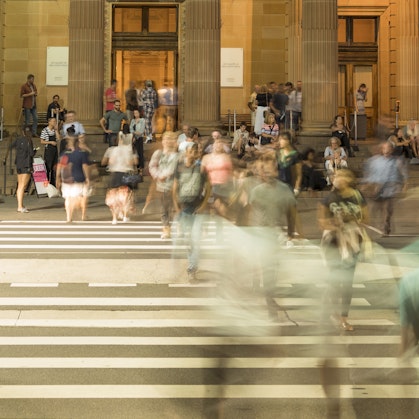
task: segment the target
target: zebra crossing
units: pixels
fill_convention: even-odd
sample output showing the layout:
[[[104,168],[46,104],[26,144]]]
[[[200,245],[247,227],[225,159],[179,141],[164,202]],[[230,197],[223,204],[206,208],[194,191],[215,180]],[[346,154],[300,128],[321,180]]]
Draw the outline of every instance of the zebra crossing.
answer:
[[[350,316],[356,332],[343,334],[333,326],[323,324],[320,319],[322,287],[319,282],[303,280],[299,272],[317,269],[321,264],[317,245],[304,243],[288,250],[284,273],[275,300],[280,308],[279,322],[271,323],[263,296],[244,282],[242,290],[226,289],[221,273],[226,264],[217,265],[217,258],[228,253],[229,243],[217,243],[214,224],[208,223],[203,241],[202,283],[189,285],[183,276],[185,251],[176,240],[161,240],[159,222],[137,222],[114,226],[101,222],[67,224],[58,222],[0,222],[0,418],[219,418],[327,418],[330,399],[338,399],[342,418],[408,418],[418,416],[417,358],[405,364],[398,358],[399,332],[395,282],[355,283]],[[377,274],[387,278],[379,269]]]
[[[128,287],[105,286],[92,287],[87,284],[58,284],[53,287],[20,283],[18,287],[6,283],[0,286],[0,417],[51,418],[209,418],[321,418],[326,417],[327,401],[322,380],[322,370],[326,359],[332,362],[331,370],[337,374],[330,386],[338,392],[342,417],[349,418],[367,417],[373,410],[377,417],[416,417],[419,386],[413,375],[419,366],[418,359],[413,359],[409,365],[402,365],[398,357],[399,331],[393,305],[376,307],[373,301],[378,287],[356,288],[351,313],[356,329],[354,333],[341,334],[337,329],[325,329],[313,314],[319,308],[321,289],[311,285],[311,300],[294,296],[301,286],[295,285],[280,289],[276,300],[288,313],[292,321],[282,314],[279,323],[270,323],[262,297],[250,294],[238,301],[226,298],[220,290],[220,284],[212,288],[180,288],[167,285],[132,284]]]
[[[27,282],[28,272],[40,273],[36,278],[36,282],[79,282],[100,283],[104,281],[114,283],[182,283],[186,281],[186,263],[188,244],[182,237],[177,236],[177,226],[175,222],[172,226],[173,238],[165,240],[161,239],[161,223],[157,221],[138,221],[115,225],[108,222],[96,221],[67,223],[56,221],[27,221],[23,222],[3,221],[0,225],[0,258],[2,265],[0,272],[0,280],[10,282]],[[215,221],[205,223],[200,247],[202,272],[208,272],[216,270],[219,260],[230,254],[233,236],[237,247],[250,245],[242,241],[240,236],[234,237],[238,229],[225,223],[223,242],[217,240]],[[318,252],[318,246],[309,243],[302,245],[296,245],[294,251],[304,251],[306,256]],[[203,275],[208,285],[211,281]],[[109,276],[115,271],[119,274]]]

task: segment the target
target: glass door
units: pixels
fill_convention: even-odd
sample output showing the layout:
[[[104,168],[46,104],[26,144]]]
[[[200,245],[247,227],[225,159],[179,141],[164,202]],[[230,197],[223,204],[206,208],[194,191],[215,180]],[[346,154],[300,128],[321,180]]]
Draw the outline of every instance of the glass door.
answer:
[[[367,135],[372,137],[377,120],[377,64],[339,64],[338,83],[338,94],[339,114],[346,115],[348,122],[351,115],[354,111],[355,103],[355,96],[358,89],[363,82],[368,88],[367,98],[365,105],[367,117]]]
[[[158,107],[153,118],[153,132],[160,134],[166,130],[177,130],[177,107],[178,105],[176,83],[177,55],[175,51],[149,51],[127,50],[115,50],[114,59],[115,78],[118,82],[117,92],[122,101],[122,109],[125,109],[125,99],[124,92],[128,88],[130,81],[134,82],[138,92],[143,89],[145,80],[152,80],[154,87],[158,94]]]

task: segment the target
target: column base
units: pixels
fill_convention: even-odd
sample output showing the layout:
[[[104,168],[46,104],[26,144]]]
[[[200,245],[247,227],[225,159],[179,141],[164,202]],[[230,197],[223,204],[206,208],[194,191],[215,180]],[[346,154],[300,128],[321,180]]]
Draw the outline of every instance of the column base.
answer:
[[[212,131],[216,130],[220,130],[223,133],[227,131],[224,129],[220,120],[215,120],[217,121],[194,121],[188,122],[190,126],[193,126],[198,128],[201,136],[204,135],[211,135]]]
[[[298,140],[299,144],[305,146],[314,148],[317,151],[321,149],[323,150],[328,144],[331,137],[331,132],[329,128],[323,127],[313,127],[303,128],[300,132],[298,136]]]

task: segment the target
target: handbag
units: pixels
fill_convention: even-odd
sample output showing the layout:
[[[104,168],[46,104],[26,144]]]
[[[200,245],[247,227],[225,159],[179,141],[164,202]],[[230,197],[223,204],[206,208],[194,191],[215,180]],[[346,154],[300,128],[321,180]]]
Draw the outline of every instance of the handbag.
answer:
[[[135,187],[138,183],[142,183],[143,182],[143,178],[142,175],[138,174],[130,174],[128,173],[123,175],[121,180],[123,184],[124,185],[132,187]]]

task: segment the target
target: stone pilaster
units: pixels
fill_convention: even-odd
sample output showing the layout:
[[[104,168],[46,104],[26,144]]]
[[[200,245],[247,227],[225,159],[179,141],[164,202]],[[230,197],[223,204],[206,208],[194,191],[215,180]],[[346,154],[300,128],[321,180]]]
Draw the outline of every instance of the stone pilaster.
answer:
[[[213,128],[219,124],[220,106],[219,98],[220,86],[220,0],[187,0],[185,5],[184,48],[183,91],[181,96],[183,100],[182,108],[183,114],[183,120],[204,130]]]
[[[97,124],[102,114],[102,106],[104,75],[104,0],[71,0],[70,4],[69,25],[69,79],[67,108],[76,110],[78,119],[88,124]]]
[[[291,0],[288,4],[289,26],[288,58],[288,80],[293,82],[295,84],[298,80],[302,80],[302,0]]]
[[[419,100],[419,59],[418,55],[419,47],[419,42],[418,35],[419,29],[418,25],[419,17],[419,4],[417,0],[400,0],[398,6],[398,25],[399,29],[398,44],[399,57],[398,60],[398,78],[401,118],[402,122],[412,118],[418,118]]]
[[[337,13],[337,0],[302,0],[302,36],[303,40],[302,51],[303,111],[303,132],[307,135],[330,135],[329,127],[333,117],[337,112],[337,101],[338,85],[337,81],[338,71]]]

